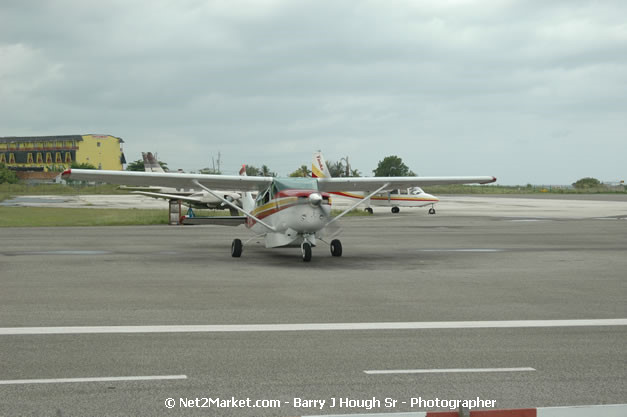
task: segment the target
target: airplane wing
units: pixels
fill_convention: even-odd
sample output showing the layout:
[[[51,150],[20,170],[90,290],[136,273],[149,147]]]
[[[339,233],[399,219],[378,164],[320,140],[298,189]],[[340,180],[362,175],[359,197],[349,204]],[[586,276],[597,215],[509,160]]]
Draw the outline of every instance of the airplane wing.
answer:
[[[245,176],[165,173],[122,171],[68,169],[61,175],[64,179],[99,182],[131,186],[156,186],[178,188],[194,188],[194,179],[207,188],[217,190],[256,191],[264,189],[272,183],[272,177]]]
[[[173,200],[178,200],[186,202],[201,204],[207,203],[198,198],[190,197],[186,195],[174,194],[161,193],[140,191],[133,191],[132,194],[138,194],[147,196],[155,198],[159,198]]]
[[[458,177],[352,177],[330,178],[318,178],[319,190],[327,192],[354,191],[373,191],[389,183],[387,189],[406,188],[414,186],[419,186],[457,184],[488,184],[496,181],[496,177],[490,176],[480,176],[476,177],[468,176],[462,176]]]

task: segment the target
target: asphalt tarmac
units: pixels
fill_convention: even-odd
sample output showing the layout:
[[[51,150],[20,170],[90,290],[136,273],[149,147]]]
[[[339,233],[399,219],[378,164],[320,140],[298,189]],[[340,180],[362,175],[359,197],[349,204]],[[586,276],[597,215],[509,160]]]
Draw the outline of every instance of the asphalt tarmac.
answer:
[[[627,326],[603,320],[627,318],[627,213],[624,202],[596,202],[603,217],[590,217],[589,208],[559,212],[541,200],[527,200],[534,216],[523,217],[504,208],[485,207],[468,217],[440,203],[437,216],[428,216],[425,210],[405,210],[395,216],[380,208],[374,216],[343,219],[343,257],[331,257],[327,246],[316,246],[311,264],[303,263],[298,249],[267,249],[250,241],[239,260],[229,257],[232,237],[248,238],[246,229],[209,226],[182,226],[75,228],[7,228],[0,231],[0,416],[150,416],[161,415],[280,416],[419,411],[426,407],[410,407],[411,399],[494,399],[498,408],[627,403]],[[202,398],[232,399],[280,400],[280,408],[218,408]],[[340,408],[340,399],[365,400],[374,398],[381,402],[370,410],[367,401]],[[480,328],[446,328],[445,322],[480,322]],[[325,400],[324,408],[305,407],[293,399]],[[601,320],[582,327],[563,324],[583,320]],[[419,322],[417,328],[394,329],[394,325]],[[347,323],[344,330],[323,327],[331,323]],[[362,323],[378,323],[378,329],[358,329]],[[217,326],[183,331],[188,325]],[[385,408],[385,398],[398,401],[395,406]],[[374,369],[406,373],[365,373]],[[259,325],[286,325],[272,331]],[[310,323],[323,324],[322,329],[308,329]],[[494,322],[512,321],[504,327],[496,327]],[[166,408],[168,398],[174,399],[175,407]],[[530,324],[530,320],[540,320],[546,327]],[[171,326],[158,331],[149,326]],[[101,378],[132,378],[128,380],[105,380]],[[68,381],[64,378],[95,378]]]

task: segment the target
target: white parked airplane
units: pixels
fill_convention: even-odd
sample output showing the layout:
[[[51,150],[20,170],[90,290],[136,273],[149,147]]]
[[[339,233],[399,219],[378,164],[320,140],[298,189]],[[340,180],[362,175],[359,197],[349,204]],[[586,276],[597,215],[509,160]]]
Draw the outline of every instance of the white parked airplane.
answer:
[[[431,205],[428,214],[435,214],[434,204],[438,202],[438,198],[430,194],[426,193],[418,186],[408,188],[389,190],[374,195],[367,200],[365,210],[372,214],[373,211],[371,206],[380,206],[391,207],[391,212],[396,213],[400,212],[400,207],[422,207]],[[321,152],[315,152],[313,156],[312,165],[312,177],[323,178],[330,178],[332,177],[324,158]],[[354,201],[363,199],[368,194],[364,192],[352,192],[344,191],[342,192],[332,192],[331,194],[347,198]]]
[[[224,209],[225,205],[222,201],[206,191],[192,188],[152,187],[150,189],[155,191],[148,191],[144,190],[132,191],[133,194],[138,194],[156,198],[171,200],[177,200],[182,202],[189,207],[200,209]],[[146,153],[142,152],[145,172],[159,173],[164,174],[165,172],[154,155],[150,152]],[[231,191],[215,191],[223,198],[240,205],[241,194]],[[231,208],[231,215],[237,215],[237,211]]]
[[[313,247],[320,241],[329,244],[332,256],[342,256],[342,243],[337,239],[326,242],[323,236],[323,229],[327,228],[343,216],[373,196],[387,189],[396,189],[419,186],[446,184],[493,183],[497,178],[490,176],[468,177],[392,177],[330,178],[284,178],[189,174],[88,170],[71,169],[63,172],[63,177],[78,180],[103,182],[139,186],[153,185],[180,188],[191,187],[203,189],[227,205],[241,212],[243,216],[216,218],[214,224],[245,224],[256,235],[252,239],[264,238],[266,248],[285,247],[301,247],[303,261],[311,261]],[[340,192],[345,190],[362,191],[369,193],[335,217],[331,217],[331,208],[329,202],[330,192]],[[215,189],[228,189],[237,190],[243,193],[241,208],[218,193]],[[231,246],[231,256],[241,257],[243,247],[242,240],[235,238]],[[259,191],[257,198],[253,200],[252,191]]]

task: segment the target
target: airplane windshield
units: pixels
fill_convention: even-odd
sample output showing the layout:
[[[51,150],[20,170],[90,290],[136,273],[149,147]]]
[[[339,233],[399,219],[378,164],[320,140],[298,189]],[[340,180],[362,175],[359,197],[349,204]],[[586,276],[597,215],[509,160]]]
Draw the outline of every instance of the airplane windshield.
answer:
[[[273,188],[275,187],[276,191],[280,191],[288,189],[309,190],[318,190],[318,184],[316,179],[312,178],[306,178],[304,177],[300,178],[297,177],[293,178],[282,178],[274,180]]]

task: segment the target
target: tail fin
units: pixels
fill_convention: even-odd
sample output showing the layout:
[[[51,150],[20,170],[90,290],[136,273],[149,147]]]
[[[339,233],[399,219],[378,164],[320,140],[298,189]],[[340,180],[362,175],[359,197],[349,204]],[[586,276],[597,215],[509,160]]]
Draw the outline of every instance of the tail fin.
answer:
[[[145,152],[142,152],[142,156],[144,165],[144,168],[145,172],[151,172],[150,163]]]
[[[251,192],[245,192],[241,199],[242,205],[242,209],[245,211],[250,213],[254,208],[255,206],[254,200],[253,196]],[[244,164],[240,170],[239,173],[240,176],[247,176],[246,171],[246,165]]]
[[[163,173],[165,172],[159,163],[156,157],[150,152],[147,153],[147,158],[152,172],[158,172]]]
[[[331,175],[327,166],[324,158],[321,152],[319,151],[314,153],[313,157],[312,166],[312,177],[317,178],[331,178]]]

